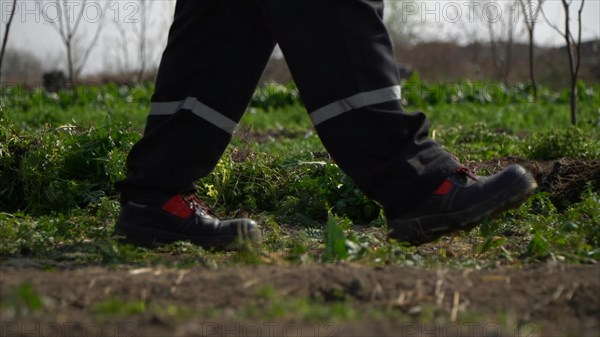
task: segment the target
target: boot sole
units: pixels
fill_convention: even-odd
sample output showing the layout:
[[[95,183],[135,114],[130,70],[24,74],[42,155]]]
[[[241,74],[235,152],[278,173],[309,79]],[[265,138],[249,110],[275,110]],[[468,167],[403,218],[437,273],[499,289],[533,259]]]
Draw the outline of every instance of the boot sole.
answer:
[[[537,183],[530,173],[524,170],[523,175],[501,193],[469,208],[454,212],[424,216],[413,218],[396,220],[389,223],[390,230],[388,232],[388,237],[407,242],[413,245],[418,245],[436,240],[443,235],[463,230],[470,230],[486,218],[490,218],[510,209],[516,208],[533,195],[537,188]],[[416,237],[405,239],[394,236],[395,232],[394,228],[414,228],[416,232]]]
[[[262,234],[259,227],[255,226],[250,227],[247,223],[242,223],[237,228],[237,237],[225,236],[215,236],[205,237],[191,236],[164,231],[141,226],[129,225],[117,225],[115,229],[115,235],[122,237],[122,241],[140,246],[153,247],[173,243],[179,241],[187,241],[205,248],[212,248],[228,250],[234,250],[241,244],[248,243],[258,245],[262,243]]]

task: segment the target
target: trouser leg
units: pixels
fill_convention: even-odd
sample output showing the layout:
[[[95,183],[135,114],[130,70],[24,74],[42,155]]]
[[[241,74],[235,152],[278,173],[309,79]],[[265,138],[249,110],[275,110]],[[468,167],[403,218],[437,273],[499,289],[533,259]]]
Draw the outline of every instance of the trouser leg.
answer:
[[[261,13],[252,0],[179,0],[176,5],[175,18],[170,30],[168,42],[161,61],[150,111],[143,138],[133,146],[127,161],[128,174],[125,180],[116,184],[123,201],[136,201],[142,203],[160,202],[171,195],[194,190],[193,181],[208,174],[215,166],[230,140],[232,132],[245,110],[253,92],[275,45],[274,38],[265,24]]]
[[[257,0],[282,50],[321,140],[336,162],[355,182],[360,189],[383,206],[387,216],[393,218],[430,194],[458,165],[452,157],[435,142],[428,138],[428,123],[423,113],[410,114],[403,112],[399,99],[397,70],[388,33],[382,21],[384,1],[352,0]]]
[[[129,173],[127,179],[118,185],[124,199],[140,201],[160,191],[166,193],[180,193],[193,188],[191,183],[212,170],[230,139],[231,131],[241,116],[274,45],[273,34],[281,46],[321,139],[338,164],[366,194],[382,204],[390,217],[409,208],[432,191],[457,165],[439,145],[427,138],[428,123],[423,113],[405,114],[398,100],[398,79],[389,37],[381,21],[383,1],[351,0],[257,0],[268,26],[251,1],[220,1],[180,0],[177,5],[176,18],[170,33],[169,43],[162,60],[148,123],[143,139],[134,146],[128,160]]]

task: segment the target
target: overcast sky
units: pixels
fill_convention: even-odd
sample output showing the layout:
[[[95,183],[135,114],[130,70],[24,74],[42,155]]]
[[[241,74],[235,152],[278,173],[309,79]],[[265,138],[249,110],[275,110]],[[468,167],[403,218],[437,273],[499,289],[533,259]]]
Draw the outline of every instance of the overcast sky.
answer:
[[[80,46],[84,46],[91,41],[99,21],[104,23],[97,46],[93,49],[84,74],[107,70],[133,69],[137,66],[136,30],[139,29],[142,11],[138,0],[115,0],[106,8],[106,1],[88,0],[78,37]],[[388,14],[394,14],[397,26],[404,27],[411,27],[420,39],[453,39],[463,40],[465,30],[476,26],[478,18],[484,17],[488,20],[497,21],[506,19],[511,8],[518,8],[514,0],[499,0],[500,5],[481,5],[475,0],[404,0],[395,2],[395,6],[387,6]],[[16,16],[12,26],[8,46],[12,48],[28,50],[41,59],[47,69],[62,67],[65,53],[58,34],[50,22],[57,20],[57,7],[52,0],[42,7],[43,16],[36,8],[36,2],[32,0],[18,1]],[[149,23],[148,34],[148,59],[151,64],[157,64],[166,41],[169,25],[173,15],[174,0],[153,0],[152,6],[148,12]],[[583,15],[583,34],[584,40],[600,38],[600,0],[586,0]],[[536,35],[536,43],[543,45],[564,45],[562,38],[540,17]],[[564,19],[560,0],[546,0],[543,8],[548,19],[562,28]],[[3,36],[12,0],[0,0],[0,40]],[[71,0],[67,2],[74,13],[81,9],[81,1]],[[521,26],[526,17],[519,9],[514,18]],[[573,17],[581,0],[573,0]],[[483,25],[478,31],[487,34]],[[525,33],[519,29],[519,35],[524,38]]]

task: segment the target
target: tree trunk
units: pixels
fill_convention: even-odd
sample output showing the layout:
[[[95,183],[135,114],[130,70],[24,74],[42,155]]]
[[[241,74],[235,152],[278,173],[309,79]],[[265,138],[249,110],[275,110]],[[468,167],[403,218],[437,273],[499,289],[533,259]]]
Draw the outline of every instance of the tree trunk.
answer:
[[[13,2],[13,7],[12,7],[8,22],[7,22],[2,45],[0,52],[0,80],[1,78],[1,74],[2,74],[1,70],[4,56],[5,53],[8,40],[10,28],[16,11],[17,5],[17,1],[15,0]]]
[[[571,117],[571,121],[572,125],[577,126],[577,79],[578,71],[577,66],[575,62],[574,48],[580,48],[580,43],[578,47],[578,45],[573,45],[571,42],[571,35],[569,23],[570,22],[569,9],[569,3],[566,2],[566,0],[562,0],[563,8],[565,12],[565,32],[564,37],[566,40],[566,46],[569,64],[569,71],[571,78],[571,90],[570,97]],[[581,36],[581,33],[578,35]]]
[[[533,30],[532,28],[530,31],[529,29],[529,60],[530,76],[531,84],[533,89],[533,93],[534,99],[536,102],[538,98],[538,91],[535,73],[534,51]]]
[[[75,79],[74,69],[73,60],[72,54],[71,41],[66,42],[67,54],[68,70],[69,86],[71,87],[74,85]]]
[[[576,126],[578,124],[577,107],[578,93],[577,84],[577,80],[576,76],[573,76],[571,83],[570,103],[571,115],[571,121],[572,125]]]

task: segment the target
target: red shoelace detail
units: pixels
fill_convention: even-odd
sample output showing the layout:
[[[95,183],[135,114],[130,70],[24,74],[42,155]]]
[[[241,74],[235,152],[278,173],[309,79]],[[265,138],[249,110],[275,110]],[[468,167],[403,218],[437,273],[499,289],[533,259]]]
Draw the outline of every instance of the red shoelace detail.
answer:
[[[208,215],[216,218],[216,215],[214,213],[207,204],[196,195],[196,194],[193,193],[188,195],[184,195],[183,198],[186,202],[188,202],[190,209],[192,209],[198,216]]]
[[[452,189],[455,184],[449,179],[444,180],[436,190],[431,193],[437,195],[445,195],[449,193]],[[468,177],[476,181],[478,180],[477,176],[468,168],[463,166],[460,166],[454,170],[454,174],[459,175],[463,175]]]
[[[210,216],[216,218],[216,215],[213,213],[208,205],[194,194],[190,194],[186,195],[179,194],[174,196],[168,201],[164,204],[162,208],[166,211],[182,219],[185,219],[195,214],[197,216]]]
[[[460,166],[454,170],[454,173],[460,175],[465,175],[474,180],[474,181],[478,181],[478,179],[474,172],[468,168],[464,166]]]

